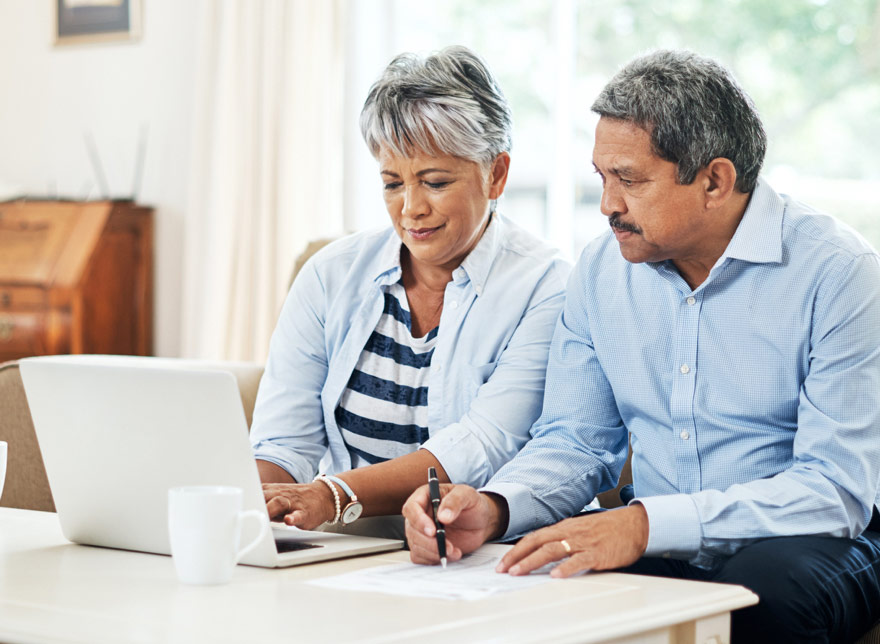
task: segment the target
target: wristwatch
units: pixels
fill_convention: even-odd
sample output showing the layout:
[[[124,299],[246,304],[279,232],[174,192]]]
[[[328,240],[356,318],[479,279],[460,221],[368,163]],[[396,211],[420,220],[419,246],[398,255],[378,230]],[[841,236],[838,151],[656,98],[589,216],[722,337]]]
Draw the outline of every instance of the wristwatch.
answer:
[[[339,520],[344,525],[348,525],[352,523],[360,517],[363,511],[363,506],[357,496],[346,482],[339,478],[334,476],[324,475],[324,478],[336,484],[346,493],[349,498],[349,503],[342,509]]]

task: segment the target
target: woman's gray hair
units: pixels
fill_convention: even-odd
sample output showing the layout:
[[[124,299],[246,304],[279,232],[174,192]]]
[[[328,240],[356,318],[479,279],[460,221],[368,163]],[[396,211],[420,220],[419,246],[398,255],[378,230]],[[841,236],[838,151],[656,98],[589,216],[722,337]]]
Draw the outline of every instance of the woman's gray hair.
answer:
[[[602,116],[632,122],[650,134],[653,150],[659,157],[677,164],[679,184],[692,184],[697,173],[713,159],[720,157],[729,159],[737,170],[736,190],[749,194],[754,188],[766,153],[767,137],[754,104],[729,71],[716,62],[687,51],[662,50],[637,58],[620,70],[605,87],[592,105],[592,110]]]
[[[474,53],[462,46],[447,47],[423,59],[413,54],[405,53],[394,58],[371,88],[360,115],[361,132],[372,154],[377,156],[381,148],[388,148],[397,156],[411,156],[414,151],[422,151],[433,155],[446,154],[488,165],[502,152],[509,151],[511,146],[511,112],[506,99],[485,63]]]

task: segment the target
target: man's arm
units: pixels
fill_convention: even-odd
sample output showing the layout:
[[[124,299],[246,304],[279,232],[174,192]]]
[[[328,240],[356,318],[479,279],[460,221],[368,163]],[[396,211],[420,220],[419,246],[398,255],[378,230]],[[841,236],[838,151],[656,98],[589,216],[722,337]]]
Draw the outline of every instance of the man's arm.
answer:
[[[586,266],[590,256],[586,250],[569,280],[563,312],[556,326],[551,344],[542,414],[532,430],[532,438],[514,459],[502,468],[482,490],[504,496],[510,509],[510,522],[504,537],[513,537],[575,515],[600,492],[615,487],[626,458],[628,446],[628,435],[617,408],[613,392],[600,364],[592,342],[585,298],[592,288]]]

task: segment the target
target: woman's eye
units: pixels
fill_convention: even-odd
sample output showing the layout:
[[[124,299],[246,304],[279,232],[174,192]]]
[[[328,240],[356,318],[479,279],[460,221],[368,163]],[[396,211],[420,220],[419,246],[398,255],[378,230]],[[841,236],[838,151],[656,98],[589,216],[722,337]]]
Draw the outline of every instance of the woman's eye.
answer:
[[[425,185],[432,189],[440,189],[447,186],[451,182],[445,181],[443,182],[425,182]]]
[[[401,182],[392,182],[384,184],[384,189],[387,191],[395,190],[401,186]]]

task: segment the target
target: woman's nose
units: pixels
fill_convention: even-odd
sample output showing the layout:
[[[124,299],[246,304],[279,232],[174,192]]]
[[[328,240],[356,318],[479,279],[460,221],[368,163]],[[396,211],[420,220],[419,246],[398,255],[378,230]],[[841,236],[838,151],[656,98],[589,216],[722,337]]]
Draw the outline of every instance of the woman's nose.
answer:
[[[428,209],[426,200],[420,186],[415,185],[413,186],[406,186],[404,194],[404,202],[402,210],[402,215],[412,218],[416,218],[427,214]]]

